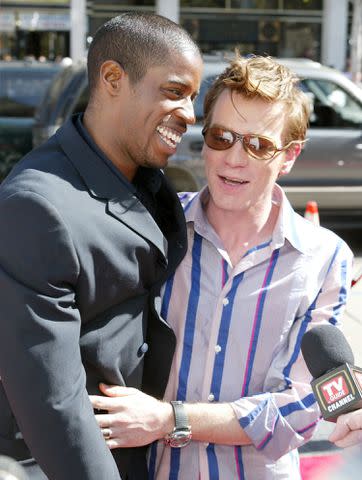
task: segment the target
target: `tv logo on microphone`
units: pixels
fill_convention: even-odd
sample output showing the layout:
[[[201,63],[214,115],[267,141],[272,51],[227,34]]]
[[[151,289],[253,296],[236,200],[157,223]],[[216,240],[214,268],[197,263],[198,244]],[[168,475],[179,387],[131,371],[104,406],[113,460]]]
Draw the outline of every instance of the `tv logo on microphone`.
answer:
[[[337,416],[343,413],[362,407],[362,369],[346,363],[327,373],[319,378],[315,379],[311,382],[312,387],[320,408],[322,415],[325,420],[336,421]]]
[[[334,403],[337,400],[339,400],[349,394],[348,386],[343,375],[340,375],[335,377],[327,382],[321,385],[321,389],[323,393],[325,399],[328,404]]]

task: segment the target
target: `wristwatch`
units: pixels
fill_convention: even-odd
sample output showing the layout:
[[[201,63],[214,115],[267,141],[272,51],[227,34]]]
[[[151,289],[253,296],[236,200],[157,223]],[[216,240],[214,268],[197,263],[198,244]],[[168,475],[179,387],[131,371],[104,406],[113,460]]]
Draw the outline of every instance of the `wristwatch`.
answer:
[[[191,428],[188,422],[188,418],[182,401],[170,401],[173,409],[175,421],[175,427],[172,432],[166,435],[164,439],[165,444],[171,447],[176,448],[180,448],[184,447],[190,443],[192,436]]]

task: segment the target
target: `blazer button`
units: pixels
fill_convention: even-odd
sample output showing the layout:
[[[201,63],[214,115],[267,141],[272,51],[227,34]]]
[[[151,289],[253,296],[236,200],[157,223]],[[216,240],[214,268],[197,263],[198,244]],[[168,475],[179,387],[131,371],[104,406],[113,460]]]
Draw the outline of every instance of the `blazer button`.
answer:
[[[147,343],[145,341],[140,347],[138,351],[138,355],[141,356],[148,352],[149,347]]]

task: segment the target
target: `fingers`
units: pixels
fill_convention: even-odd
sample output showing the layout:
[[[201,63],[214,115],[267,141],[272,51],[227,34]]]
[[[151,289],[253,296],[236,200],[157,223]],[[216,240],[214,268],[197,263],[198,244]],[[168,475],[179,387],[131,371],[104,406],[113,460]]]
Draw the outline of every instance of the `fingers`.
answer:
[[[117,397],[108,397],[93,395],[89,395],[89,398],[94,409],[105,410],[111,412],[115,411],[120,409],[122,405],[122,401],[121,398]]]
[[[111,414],[101,414],[99,415],[95,415],[96,420],[100,428],[110,428],[115,424],[116,420],[116,418]]]
[[[338,417],[335,429],[329,437],[330,441],[335,443],[339,447],[344,448],[362,442],[362,414],[360,410],[342,415]]]
[[[101,392],[110,397],[121,397],[125,396],[132,395],[138,392],[138,390],[134,388],[121,386],[111,385],[107,385],[103,383],[100,383],[99,386]]]
[[[362,443],[362,430],[355,430],[357,431],[352,431],[349,433],[343,438],[334,442],[338,447],[344,448],[348,447]]]
[[[120,443],[118,439],[111,439],[106,441],[107,446],[111,449],[120,448],[125,446]]]
[[[348,417],[348,427],[349,425],[350,430],[361,430],[362,428],[362,412],[361,410],[357,410],[355,411],[350,413],[345,416]]]
[[[347,420],[345,415],[341,415],[337,420],[337,422],[334,430],[329,437],[329,441],[334,442],[338,441],[339,440],[346,436],[350,431],[350,429],[347,423]]]

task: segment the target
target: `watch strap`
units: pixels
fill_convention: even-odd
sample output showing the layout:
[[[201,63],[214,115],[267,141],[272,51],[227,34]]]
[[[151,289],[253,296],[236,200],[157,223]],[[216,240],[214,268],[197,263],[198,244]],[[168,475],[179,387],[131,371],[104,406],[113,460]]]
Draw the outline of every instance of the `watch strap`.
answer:
[[[188,429],[189,427],[188,419],[185,408],[182,401],[173,401],[169,402],[171,403],[173,409],[175,421],[175,429]]]

